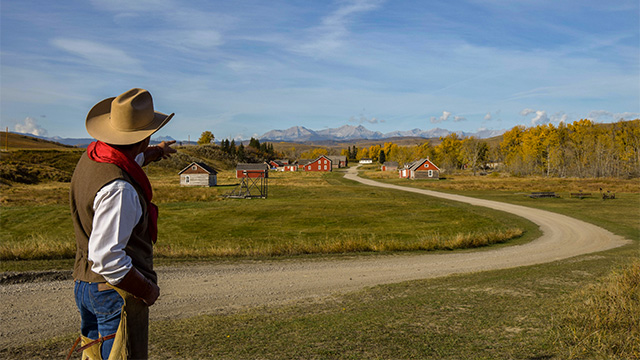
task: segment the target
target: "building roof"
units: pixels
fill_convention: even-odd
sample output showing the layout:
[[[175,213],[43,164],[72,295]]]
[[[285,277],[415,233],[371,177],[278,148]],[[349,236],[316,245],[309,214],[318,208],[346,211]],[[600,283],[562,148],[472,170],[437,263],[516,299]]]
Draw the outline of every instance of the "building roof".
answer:
[[[392,167],[398,167],[399,165],[399,163],[394,161],[388,161],[384,162],[383,166]]]
[[[334,155],[330,156],[325,156],[328,158],[333,161],[346,161],[347,159],[347,157],[343,155]]]
[[[436,168],[436,170],[441,170],[427,158],[423,158],[423,159],[418,160],[411,163],[407,166],[410,170],[414,171],[426,162],[428,162]]]
[[[189,169],[194,165],[196,165],[207,172],[208,174],[212,174],[214,175],[218,173],[215,169],[202,162],[193,162],[183,169],[178,173],[179,175]]]
[[[236,167],[236,170],[262,170],[266,171],[269,168],[267,164],[263,163],[238,163]]]

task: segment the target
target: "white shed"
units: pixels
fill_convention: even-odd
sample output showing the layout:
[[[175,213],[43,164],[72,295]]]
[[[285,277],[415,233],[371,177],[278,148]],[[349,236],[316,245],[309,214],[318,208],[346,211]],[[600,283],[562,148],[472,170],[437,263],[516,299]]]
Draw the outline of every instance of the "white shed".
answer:
[[[217,171],[205,164],[200,162],[194,162],[179,172],[180,178],[180,186],[202,186],[209,187],[217,185]]]

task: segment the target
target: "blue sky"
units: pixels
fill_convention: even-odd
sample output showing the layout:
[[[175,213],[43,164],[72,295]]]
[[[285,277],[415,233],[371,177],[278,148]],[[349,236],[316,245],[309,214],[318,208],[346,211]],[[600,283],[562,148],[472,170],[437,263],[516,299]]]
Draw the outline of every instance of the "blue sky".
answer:
[[[152,92],[156,110],[177,115],[158,135],[193,141],[205,130],[212,131],[218,139],[256,137],[270,130],[300,125],[315,130],[361,124],[373,131],[443,128],[471,132],[481,129],[500,129],[589,118],[600,123],[640,117],[640,5],[638,1],[544,0],[395,1],[369,0],[315,1],[301,0],[212,1],[134,0],[16,1],[0,0],[1,82],[0,126],[45,136],[88,137],[84,125],[86,114],[96,102],[139,86]]]

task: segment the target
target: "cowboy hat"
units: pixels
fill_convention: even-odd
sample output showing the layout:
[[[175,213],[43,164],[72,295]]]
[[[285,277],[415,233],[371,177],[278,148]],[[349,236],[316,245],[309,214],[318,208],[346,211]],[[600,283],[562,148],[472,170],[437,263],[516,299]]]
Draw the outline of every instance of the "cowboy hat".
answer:
[[[173,113],[169,115],[154,111],[152,96],[147,90],[134,88],[118,96],[105,99],[95,105],[89,112],[86,119],[86,129],[91,136],[100,141],[115,145],[125,145],[134,144],[147,138],[164,126],[173,117]]]

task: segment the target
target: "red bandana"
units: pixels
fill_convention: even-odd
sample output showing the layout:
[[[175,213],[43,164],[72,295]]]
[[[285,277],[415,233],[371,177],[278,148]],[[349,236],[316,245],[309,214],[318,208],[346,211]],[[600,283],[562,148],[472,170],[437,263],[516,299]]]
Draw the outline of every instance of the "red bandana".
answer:
[[[101,141],[90,143],[87,150],[88,157],[92,160],[97,162],[114,164],[131,176],[138,185],[142,188],[147,205],[149,217],[149,232],[154,244],[157,240],[157,229],[158,209],[156,205],[151,202],[153,195],[151,185],[144,171],[136,161],[115,148]]]

